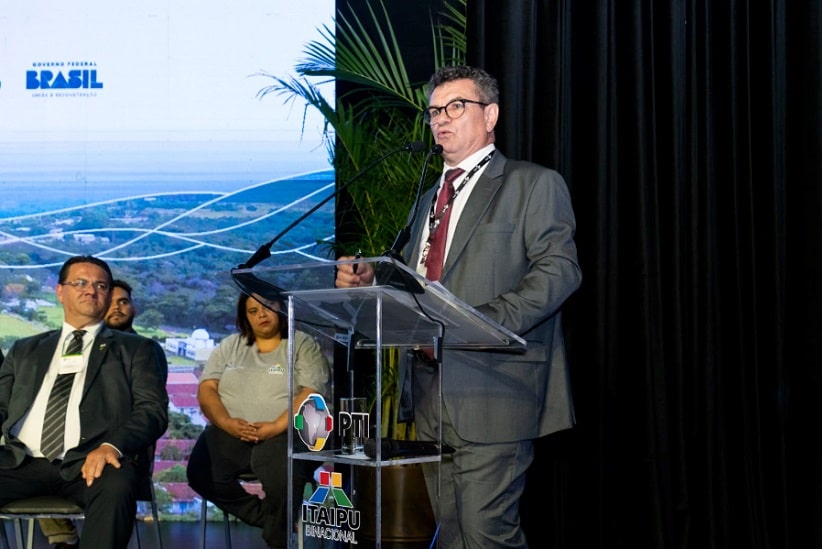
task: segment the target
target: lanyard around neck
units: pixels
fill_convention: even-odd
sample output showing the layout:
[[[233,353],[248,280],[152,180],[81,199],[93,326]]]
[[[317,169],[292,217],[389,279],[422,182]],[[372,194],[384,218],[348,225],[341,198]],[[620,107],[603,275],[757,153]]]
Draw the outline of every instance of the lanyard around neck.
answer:
[[[495,151],[491,150],[477,165],[476,164],[464,178],[453,194],[445,204],[439,214],[436,213],[436,205],[438,194],[444,189],[441,189],[433,196],[429,216],[429,242],[431,235],[436,229],[445,213],[449,210],[452,204],[458,195],[465,186],[478,171],[489,162]]]

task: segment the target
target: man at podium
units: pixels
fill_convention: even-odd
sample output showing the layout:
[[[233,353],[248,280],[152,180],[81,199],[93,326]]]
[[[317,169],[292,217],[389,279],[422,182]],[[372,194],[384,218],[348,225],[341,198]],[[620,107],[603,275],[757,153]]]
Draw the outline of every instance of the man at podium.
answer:
[[[568,189],[560,173],[532,163],[510,160],[494,147],[494,129],[500,114],[497,80],[481,69],[456,65],[437,70],[428,83],[429,106],[423,114],[444,157],[443,177],[421,200],[421,213],[411,226],[411,238],[401,253],[409,265],[430,280],[437,280],[457,297],[528,342],[523,354],[488,351],[445,350],[442,359],[442,442],[456,450],[441,461],[442,482],[440,500],[436,500],[436,464],[427,464],[426,478],[433,505],[440,515],[439,547],[528,547],[519,518],[519,502],[534,453],[534,439],[574,426],[574,417],[561,321],[561,307],[582,282],[574,239],[575,218]],[[415,419],[420,439],[436,440],[437,417],[436,386],[439,364],[421,349],[412,366]],[[336,284],[339,288],[374,284],[374,267],[364,263],[339,265]]]

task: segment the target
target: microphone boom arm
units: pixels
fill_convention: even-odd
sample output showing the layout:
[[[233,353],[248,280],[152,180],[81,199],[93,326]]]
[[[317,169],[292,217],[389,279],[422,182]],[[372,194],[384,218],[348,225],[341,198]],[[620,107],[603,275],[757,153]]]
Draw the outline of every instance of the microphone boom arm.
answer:
[[[338,195],[366,173],[390,156],[402,151],[415,152],[419,152],[423,150],[426,145],[422,142],[415,142],[407,143],[400,147],[390,151],[372,162],[346,182],[331,194],[319,202],[287,226],[268,242],[259,247],[251,257],[244,263],[238,266],[239,269],[250,269],[271,256],[271,247],[287,233],[311,214],[324,205],[330,200]],[[426,165],[429,159],[426,158]]]
[[[393,244],[383,255],[391,257],[395,259],[402,260],[400,253],[402,248],[409,242],[411,228],[417,216],[420,203],[420,199],[429,163],[433,155],[442,153],[443,147],[437,143],[429,151],[425,158],[420,178],[418,185],[411,215],[407,224],[397,235]]]

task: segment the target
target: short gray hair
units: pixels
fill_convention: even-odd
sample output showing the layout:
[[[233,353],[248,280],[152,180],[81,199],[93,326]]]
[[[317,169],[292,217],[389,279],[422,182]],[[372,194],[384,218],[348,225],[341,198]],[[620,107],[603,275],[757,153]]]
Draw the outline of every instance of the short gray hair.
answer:
[[[458,65],[454,66],[444,66],[437,70],[430,78],[426,88],[428,100],[437,87],[447,82],[463,79],[469,79],[473,81],[478,91],[480,101],[490,104],[499,102],[499,87],[496,79],[488,73],[482,69],[465,65]]]

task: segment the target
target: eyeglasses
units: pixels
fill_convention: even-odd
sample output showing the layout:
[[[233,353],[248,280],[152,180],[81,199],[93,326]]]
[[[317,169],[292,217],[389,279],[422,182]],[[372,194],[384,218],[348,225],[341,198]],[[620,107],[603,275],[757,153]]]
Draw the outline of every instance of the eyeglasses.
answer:
[[[108,291],[110,286],[109,283],[100,281],[96,282],[91,282],[87,280],[83,279],[79,279],[72,281],[67,281],[60,284],[65,285],[71,286],[79,290],[83,290],[91,285],[97,290],[103,292]]]
[[[488,103],[466,99],[454,99],[446,104],[445,106],[432,106],[423,110],[423,118],[426,124],[431,124],[434,119],[444,112],[450,119],[457,119],[463,116],[466,108],[466,104],[475,104],[483,106],[483,107],[488,106]]]

